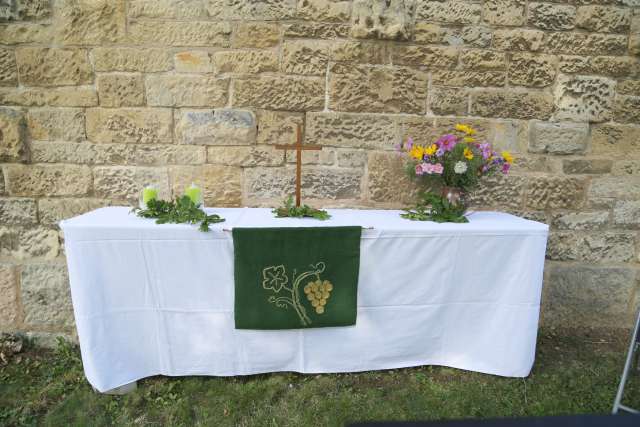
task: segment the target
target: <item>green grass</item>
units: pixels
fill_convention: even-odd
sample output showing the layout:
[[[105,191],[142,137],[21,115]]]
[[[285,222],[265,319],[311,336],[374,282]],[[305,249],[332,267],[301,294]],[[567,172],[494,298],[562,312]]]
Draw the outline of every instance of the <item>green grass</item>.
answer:
[[[111,396],[94,393],[84,378],[78,350],[71,345],[61,345],[55,352],[32,348],[15,357],[5,366],[0,365],[0,425],[92,425],[144,425],[289,426],[340,426],[348,422],[370,420],[408,420],[573,414],[610,412],[626,349],[627,335],[611,335],[603,340],[583,335],[579,337],[542,332],[539,341],[537,358],[533,373],[526,379],[503,378],[441,367],[426,367],[354,374],[302,375],[289,373],[230,378],[195,377],[176,378],[156,377],[140,381],[138,390],[126,396]],[[640,408],[640,374],[636,373],[628,389],[626,403]]]

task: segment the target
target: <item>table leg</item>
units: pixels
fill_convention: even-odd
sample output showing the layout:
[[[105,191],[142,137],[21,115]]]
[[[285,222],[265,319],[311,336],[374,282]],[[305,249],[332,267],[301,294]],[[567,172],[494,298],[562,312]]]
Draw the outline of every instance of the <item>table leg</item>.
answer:
[[[123,395],[128,394],[132,392],[137,389],[137,381],[132,382],[119,387],[103,392],[102,394],[117,395]],[[94,387],[94,391],[98,392]]]

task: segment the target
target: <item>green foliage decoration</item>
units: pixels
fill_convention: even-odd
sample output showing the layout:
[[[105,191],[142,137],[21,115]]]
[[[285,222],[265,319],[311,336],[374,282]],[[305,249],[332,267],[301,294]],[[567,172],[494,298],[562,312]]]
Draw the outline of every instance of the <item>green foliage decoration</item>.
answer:
[[[201,208],[196,205],[187,195],[175,199],[175,201],[169,201],[157,199],[153,199],[148,202],[146,209],[134,208],[133,210],[139,217],[148,218],[155,218],[157,224],[174,223],[178,223],[199,224],[199,230],[205,232],[210,231],[210,224],[217,223],[225,221],[225,219],[216,214],[209,215]]]
[[[307,205],[303,205],[299,207],[294,206],[293,197],[289,195],[289,198],[285,200],[283,205],[271,211],[279,218],[289,217],[302,218],[312,218],[320,220],[327,220],[332,217],[327,211],[318,209],[312,208]]]
[[[463,223],[467,223],[468,219],[463,215],[467,207],[463,204],[452,204],[446,198],[431,192],[426,192],[421,194],[421,201],[412,209],[408,209],[401,217],[411,220],[422,221],[432,221],[440,223],[446,222]]]

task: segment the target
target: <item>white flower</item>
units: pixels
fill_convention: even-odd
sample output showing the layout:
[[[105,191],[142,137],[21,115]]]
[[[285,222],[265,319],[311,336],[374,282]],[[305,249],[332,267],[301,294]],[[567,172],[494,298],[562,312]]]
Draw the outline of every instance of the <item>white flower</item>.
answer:
[[[463,174],[467,171],[468,167],[466,163],[462,161],[458,161],[454,166],[454,172],[457,174]]]

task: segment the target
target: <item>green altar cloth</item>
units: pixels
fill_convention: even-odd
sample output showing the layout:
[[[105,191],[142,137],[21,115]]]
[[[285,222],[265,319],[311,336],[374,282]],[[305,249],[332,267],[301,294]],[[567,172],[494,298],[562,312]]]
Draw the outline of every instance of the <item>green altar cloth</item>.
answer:
[[[357,308],[357,287],[359,271],[361,227],[302,227],[298,228],[233,228],[235,297],[235,329],[285,329],[355,325]]]

